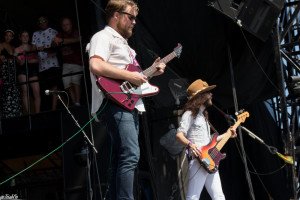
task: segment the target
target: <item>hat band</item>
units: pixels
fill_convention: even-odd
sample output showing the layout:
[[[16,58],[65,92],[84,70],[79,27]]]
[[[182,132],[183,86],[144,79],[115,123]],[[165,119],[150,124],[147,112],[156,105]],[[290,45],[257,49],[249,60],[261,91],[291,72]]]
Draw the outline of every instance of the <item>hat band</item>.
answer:
[[[191,95],[194,96],[198,93],[206,89],[206,88],[201,89],[203,90],[198,90]]]

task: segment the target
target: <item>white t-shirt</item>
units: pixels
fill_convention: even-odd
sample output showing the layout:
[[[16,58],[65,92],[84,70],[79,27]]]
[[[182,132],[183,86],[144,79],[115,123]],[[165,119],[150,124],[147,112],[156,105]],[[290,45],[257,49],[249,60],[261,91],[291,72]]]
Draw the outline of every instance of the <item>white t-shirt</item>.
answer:
[[[126,39],[125,39],[117,32],[112,28],[107,25],[104,29],[94,34],[87,48],[89,52],[89,58],[96,55],[101,57],[105,61],[111,64],[116,67],[123,69],[129,64],[133,62],[133,58],[135,58],[136,54],[134,50],[130,48],[128,44]],[[97,112],[101,105],[104,98],[104,95],[98,87],[96,83],[96,79],[95,75],[90,72],[90,75],[92,87],[92,100],[91,113],[94,114]],[[136,103],[136,108],[141,112],[145,111],[144,105],[141,99]]]
[[[51,28],[47,28],[46,30],[41,30],[34,32],[32,39],[32,44],[36,46],[37,47],[42,47],[47,48],[51,47],[51,42],[52,44],[53,38],[57,35],[57,31]],[[55,67],[59,67],[58,59],[57,58],[56,53],[48,53],[44,51],[40,51],[38,52],[39,62],[39,71],[41,72],[50,68]]]

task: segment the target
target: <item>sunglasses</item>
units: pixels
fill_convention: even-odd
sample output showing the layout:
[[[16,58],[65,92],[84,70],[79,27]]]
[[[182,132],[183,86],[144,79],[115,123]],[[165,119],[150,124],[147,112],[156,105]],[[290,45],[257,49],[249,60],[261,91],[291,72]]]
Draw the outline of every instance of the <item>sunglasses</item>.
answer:
[[[123,12],[119,12],[119,13],[127,15],[130,21],[136,21],[137,17],[129,13],[125,12],[121,11]]]

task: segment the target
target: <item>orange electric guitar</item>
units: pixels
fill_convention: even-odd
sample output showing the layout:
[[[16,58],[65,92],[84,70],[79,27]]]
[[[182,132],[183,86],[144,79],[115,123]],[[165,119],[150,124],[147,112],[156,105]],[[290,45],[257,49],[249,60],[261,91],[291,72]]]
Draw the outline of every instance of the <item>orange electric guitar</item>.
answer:
[[[211,174],[216,172],[218,170],[219,162],[226,157],[226,154],[221,153],[220,151],[222,148],[226,143],[231,136],[231,132],[229,129],[228,131],[224,133],[224,137],[218,142],[217,143],[217,138],[218,134],[215,133],[212,138],[212,141],[207,145],[200,148],[201,154],[201,156],[197,157],[197,158],[202,166],[204,167],[207,172]],[[239,125],[245,121],[248,116],[249,118],[249,113],[247,112],[243,112],[237,116],[237,120],[238,119],[235,123],[232,128],[235,130]]]

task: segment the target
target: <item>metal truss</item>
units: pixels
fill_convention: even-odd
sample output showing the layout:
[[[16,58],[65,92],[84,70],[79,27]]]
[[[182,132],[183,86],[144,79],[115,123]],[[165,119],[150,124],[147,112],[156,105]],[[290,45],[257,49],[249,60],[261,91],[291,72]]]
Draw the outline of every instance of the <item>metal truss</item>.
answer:
[[[277,123],[281,130],[283,140],[285,147],[285,153],[292,156],[294,161],[288,171],[288,176],[291,177],[291,183],[293,194],[292,199],[299,199],[299,168],[298,163],[300,160],[298,153],[297,145],[300,145],[299,129],[299,110],[300,100],[299,96],[293,94],[293,89],[291,81],[291,77],[296,76],[300,76],[300,45],[299,41],[300,33],[300,17],[299,13],[300,9],[300,1],[296,0],[286,0],[285,4],[277,23],[276,37],[277,43],[275,50],[276,61],[277,64],[280,95],[272,100],[272,103]]]

